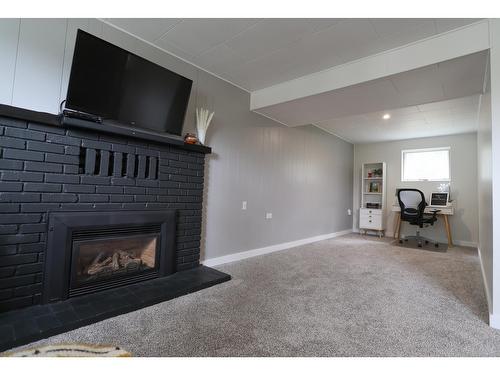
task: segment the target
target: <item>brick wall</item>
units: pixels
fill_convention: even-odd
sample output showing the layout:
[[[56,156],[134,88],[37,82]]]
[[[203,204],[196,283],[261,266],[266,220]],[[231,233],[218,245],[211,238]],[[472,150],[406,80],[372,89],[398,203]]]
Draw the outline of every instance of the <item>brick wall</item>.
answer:
[[[0,312],[40,303],[43,272],[47,238],[46,227],[48,212],[52,211],[177,209],[177,271],[196,267],[199,263],[203,186],[204,154],[188,150],[182,147],[147,143],[131,139],[23,121],[0,117]]]

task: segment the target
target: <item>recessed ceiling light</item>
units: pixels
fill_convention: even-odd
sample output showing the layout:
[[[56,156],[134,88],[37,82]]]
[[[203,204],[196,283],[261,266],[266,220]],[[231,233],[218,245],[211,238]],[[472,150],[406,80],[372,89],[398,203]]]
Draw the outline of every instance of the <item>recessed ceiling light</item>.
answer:
[[[385,113],[387,114],[384,114],[382,118],[385,120],[387,120],[391,118],[391,115],[389,113]]]

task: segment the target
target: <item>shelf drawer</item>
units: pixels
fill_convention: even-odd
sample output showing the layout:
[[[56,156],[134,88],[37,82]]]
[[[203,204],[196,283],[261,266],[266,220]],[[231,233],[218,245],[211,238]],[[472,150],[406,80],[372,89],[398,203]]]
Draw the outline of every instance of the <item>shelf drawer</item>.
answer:
[[[373,229],[382,230],[382,216],[380,215],[360,215],[360,225],[359,223],[360,228]]]
[[[360,208],[360,215],[362,216],[366,216],[370,215],[375,216],[375,215],[380,216],[382,215],[382,209],[376,209]]]

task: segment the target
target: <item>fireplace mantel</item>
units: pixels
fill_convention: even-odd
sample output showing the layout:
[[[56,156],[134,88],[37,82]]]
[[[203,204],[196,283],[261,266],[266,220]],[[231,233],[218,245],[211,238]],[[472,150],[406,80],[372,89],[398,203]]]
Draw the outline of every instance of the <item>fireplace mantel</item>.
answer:
[[[183,141],[169,135],[145,130],[138,130],[134,131],[126,127],[111,123],[102,123],[102,124],[76,119],[68,119],[64,118],[60,115],[56,115],[44,112],[40,112],[12,106],[0,104],[0,116],[8,117],[16,119],[25,120],[61,128],[69,127],[85,129],[95,132],[99,132],[134,138],[156,143],[169,145],[190,151],[207,154],[211,153],[211,148],[203,145],[197,145],[185,144]]]

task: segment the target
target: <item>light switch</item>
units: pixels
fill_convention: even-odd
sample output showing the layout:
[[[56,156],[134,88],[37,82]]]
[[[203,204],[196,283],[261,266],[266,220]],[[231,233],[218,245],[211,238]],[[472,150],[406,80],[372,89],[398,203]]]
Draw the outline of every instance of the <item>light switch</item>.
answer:
[[[242,208],[240,209],[245,210],[247,209],[247,201],[242,201]]]
[[[266,212],[266,219],[272,219],[272,213],[268,212],[267,214]]]

